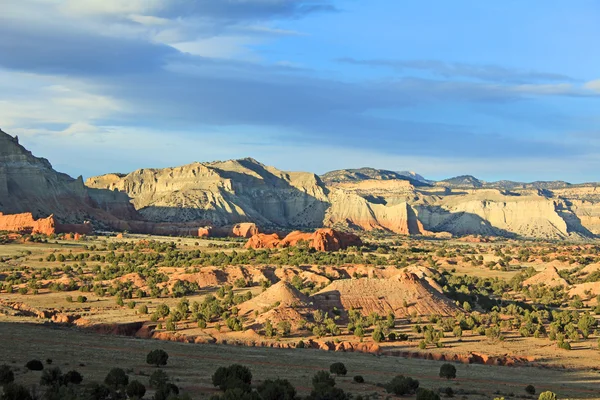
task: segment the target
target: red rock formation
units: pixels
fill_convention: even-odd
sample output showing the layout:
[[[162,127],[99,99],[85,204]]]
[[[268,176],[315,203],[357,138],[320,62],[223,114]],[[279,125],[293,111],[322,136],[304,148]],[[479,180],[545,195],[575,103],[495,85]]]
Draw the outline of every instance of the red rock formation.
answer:
[[[253,223],[240,223],[235,225],[231,229],[231,235],[234,237],[238,237],[249,238],[259,233],[258,227]]]
[[[359,237],[353,234],[341,232],[328,228],[323,228],[311,233],[306,233],[298,231],[292,232],[282,239],[276,234],[267,235],[261,234],[252,236],[246,245],[246,248],[273,248],[278,247],[282,248],[296,246],[304,241],[307,245],[319,251],[334,251],[346,248],[352,246],[361,246],[362,242]]]
[[[259,233],[259,234],[252,236],[246,244],[245,247],[248,248],[260,249],[263,248],[274,248],[278,245],[281,240],[279,236],[275,233],[271,234],[267,234]]]
[[[93,232],[92,225],[88,222],[81,224],[58,224],[53,214],[46,218],[34,219],[32,213],[27,213],[6,215],[0,212],[0,231],[6,231],[15,232],[23,234],[40,234],[51,235],[57,233],[67,233],[88,234]]]
[[[5,231],[16,232],[26,234],[43,234],[50,235],[56,232],[56,221],[52,215],[47,218],[35,220],[31,213],[5,215],[0,212],[0,231]]]
[[[232,226],[218,227],[214,227],[210,226],[206,227],[202,227],[198,229],[198,237],[235,237],[250,238],[255,235],[259,234],[259,230],[255,223],[247,223],[239,223]]]

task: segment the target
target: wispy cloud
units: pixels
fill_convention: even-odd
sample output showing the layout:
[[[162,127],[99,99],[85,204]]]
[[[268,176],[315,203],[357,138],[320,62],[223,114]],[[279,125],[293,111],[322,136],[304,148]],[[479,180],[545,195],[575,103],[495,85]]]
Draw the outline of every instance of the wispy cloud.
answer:
[[[423,71],[446,78],[468,78],[485,81],[502,83],[527,84],[534,82],[538,82],[573,81],[574,79],[563,74],[544,72],[514,69],[493,65],[478,65],[463,63],[452,63],[433,60],[404,60],[382,59],[358,59],[347,57],[338,59],[339,62],[347,64],[372,67],[384,67],[399,71]]]
[[[25,134],[41,148],[61,149],[60,142],[74,148],[93,147],[106,156],[107,163],[98,162],[96,173],[103,172],[105,165],[150,166],[159,158],[175,164],[183,153],[190,162],[197,151],[198,159],[225,158],[250,155],[284,163],[298,170],[308,159],[309,149],[338,158],[320,162],[324,168],[368,157],[385,159],[388,169],[417,169],[423,164],[437,158],[437,165],[512,164],[531,158],[543,163],[551,159],[584,159],[598,150],[579,141],[555,140],[564,132],[580,129],[579,116],[543,104],[535,114],[528,114],[528,105],[560,100],[593,104],[600,99],[599,81],[583,82],[566,74],[513,69],[499,66],[428,61],[340,59],[340,67],[355,72],[349,65],[393,69],[393,76],[386,71],[368,79],[359,74],[348,79],[342,74],[324,72],[303,57],[271,59],[259,50],[272,41],[299,41],[310,38],[297,30],[302,24],[290,24],[291,30],[283,22],[337,10],[331,1],[256,0],[171,0],[93,1],[11,0],[0,16],[0,123],[8,131]],[[147,136],[143,151],[122,164],[108,148],[116,144],[129,146],[143,139],[145,131]],[[170,137],[174,151],[166,156],[161,141]],[[531,120],[531,135],[519,132],[524,119]],[[471,111],[456,117],[451,113],[457,104]],[[413,166],[408,162],[396,168],[390,164],[403,159],[420,163]],[[305,155],[296,163],[286,160],[296,153]],[[486,122],[495,118],[503,123],[491,126]],[[322,62],[333,57],[327,52]],[[80,160],[72,160],[74,169]]]

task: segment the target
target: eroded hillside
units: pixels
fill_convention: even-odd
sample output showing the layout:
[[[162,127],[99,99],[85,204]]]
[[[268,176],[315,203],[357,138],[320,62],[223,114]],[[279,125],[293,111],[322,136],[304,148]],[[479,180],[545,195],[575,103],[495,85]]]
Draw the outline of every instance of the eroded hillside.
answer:
[[[458,236],[466,235],[509,236],[552,239],[590,238],[600,233],[600,195],[595,184],[577,185],[545,183],[542,190],[538,184],[525,184],[511,183],[511,190],[504,189],[500,183],[488,183],[469,177],[470,187],[464,187],[465,177],[454,178],[431,185],[394,172],[369,169],[335,171],[324,175],[323,180],[311,173],[281,171],[264,165],[251,158],[221,162],[197,163],[175,168],[138,170],[127,175],[112,174],[91,178],[85,183],[90,187],[123,191],[131,197],[136,208],[147,220],[158,222],[208,220],[220,226],[244,221],[252,221],[266,228],[314,228],[324,226],[333,226],[364,230],[381,230],[402,234],[428,234],[445,232]]]

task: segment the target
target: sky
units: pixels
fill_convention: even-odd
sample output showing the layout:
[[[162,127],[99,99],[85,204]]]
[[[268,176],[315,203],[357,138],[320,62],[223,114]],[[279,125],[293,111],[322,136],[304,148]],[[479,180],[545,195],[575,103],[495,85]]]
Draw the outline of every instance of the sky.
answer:
[[[596,43],[600,35],[600,3],[596,0],[514,0],[492,1],[468,0],[88,0],[0,0],[0,129],[11,134],[36,155],[49,159],[57,171],[84,177],[112,172],[126,173],[141,168],[177,166],[193,162],[251,157],[280,169],[321,173],[336,169],[368,167],[415,171],[432,180],[467,174],[486,180],[564,180],[572,182],[600,181],[600,55]]]

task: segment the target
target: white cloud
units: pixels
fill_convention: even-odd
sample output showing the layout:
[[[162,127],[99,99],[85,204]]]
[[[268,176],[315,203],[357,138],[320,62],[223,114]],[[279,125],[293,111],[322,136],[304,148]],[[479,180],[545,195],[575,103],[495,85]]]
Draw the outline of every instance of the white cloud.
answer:
[[[209,38],[177,43],[173,43],[172,46],[182,52],[202,57],[231,59],[232,58],[249,61],[252,60],[256,61],[260,58],[247,46],[260,42],[255,38],[240,36],[219,36]]]
[[[96,88],[89,84],[85,84],[76,80],[63,77],[41,75],[0,70],[0,86],[4,87],[0,95],[0,119],[5,127],[25,127],[42,124],[71,124],[75,122],[88,123],[120,113],[128,111],[128,106],[124,103],[109,96],[96,93]]]
[[[596,80],[595,80],[587,82],[584,86],[586,89],[600,92],[600,79]]]
[[[165,0],[67,0],[62,3],[60,7],[62,11],[68,14],[83,15],[120,15],[122,16],[132,14],[150,14],[164,8],[169,2]]]

